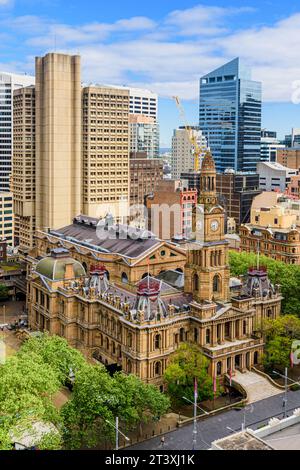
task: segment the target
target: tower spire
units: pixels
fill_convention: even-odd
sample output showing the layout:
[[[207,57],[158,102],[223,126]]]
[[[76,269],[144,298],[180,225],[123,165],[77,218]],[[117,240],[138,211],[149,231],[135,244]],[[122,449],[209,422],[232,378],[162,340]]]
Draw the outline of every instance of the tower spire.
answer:
[[[215,163],[211,153],[208,149],[204,156],[202,163],[200,175],[200,180],[199,203],[201,204],[208,205],[206,204],[212,205],[216,204],[217,199],[216,196],[216,172]]]

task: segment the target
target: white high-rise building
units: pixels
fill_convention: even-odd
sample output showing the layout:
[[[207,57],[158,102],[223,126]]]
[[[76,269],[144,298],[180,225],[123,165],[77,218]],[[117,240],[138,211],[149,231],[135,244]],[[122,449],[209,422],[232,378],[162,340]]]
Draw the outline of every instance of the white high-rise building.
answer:
[[[147,89],[128,87],[124,86],[108,85],[110,87],[121,89],[129,90],[130,99],[130,103],[129,114],[141,114],[153,117],[157,122],[158,116],[158,95],[155,93]]]
[[[184,126],[180,126],[179,128],[174,130],[172,138],[171,168],[172,178],[177,179],[181,178],[181,173],[184,173],[194,171],[195,166],[194,157],[194,146],[192,143],[187,130]],[[196,140],[198,146],[201,150],[200,158],[203,156],[207,148],[207,143],[206,139],[201,131],[198,126],[191,126],[189,131]]]
[[[155,158],[159,158],[159,129],[158,124],[153,117],[141,114],[129,114],[130,138],[130,151],[133,156],[140,152],[144,152],[149,159]]]
[[[4,72],[0,72],[0,192],[3,191],[8,192],[10,189],[10,178],[12,166],[13,138],[13,93],[16,89],[35,84],[35,78],[28,75],[21,75]]]
[[[157,94],[145,89],[135,88],[129,88],[130,98],[130,111],[129,109],[130,114],[141,114],[152,117],[157,121],[158,115],[158,96]]]
[[[285,145],[281,143],[280,142],[277,138],[277,136],[276,132],[263,129],[261,133],[261,161],[265,161],[274,162],[276,161],[277,150],[280,149],[284,149]]]
[[[130,152],[134,154],[141,151],[146,151],[147,155],[147,158],[154,158],[159,157],[159,142],[160,138],[159,134],[158,111],[158,95],[150,90],[140,88],[126,87],[118,87],[110,85],[108,86],[123,89],[129,90],[129,99],[130,139],[131,144],[130,148]]]

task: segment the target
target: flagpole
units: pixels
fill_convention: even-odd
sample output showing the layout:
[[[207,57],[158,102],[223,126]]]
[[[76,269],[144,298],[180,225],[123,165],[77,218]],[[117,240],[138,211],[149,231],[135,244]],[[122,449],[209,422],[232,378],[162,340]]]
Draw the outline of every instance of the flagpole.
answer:
[[[197,428],[197,395],[198,397],[197,388],[197,381],[195,377],[194,382],[194,418],[193,437],[193,450],[195,450],[196,446]]]

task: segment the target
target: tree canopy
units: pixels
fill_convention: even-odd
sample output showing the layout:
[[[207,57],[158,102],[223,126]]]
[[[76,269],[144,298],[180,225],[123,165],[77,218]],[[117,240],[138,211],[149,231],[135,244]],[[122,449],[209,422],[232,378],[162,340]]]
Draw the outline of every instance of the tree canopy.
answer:
[[[292,314],[300,316],[300,265],[287,264],[283,262],[275,260],[265,256],[260,256],[260,264],[267,267],[269,277],[272,282],[280,284],[283,296],[282,307],[282,313],[287,314]],[[229,259],[231,275],[237,276],[246,274],[249,267],[256,265],[256,254],[252,253],[229,251]]]
[[[165,371],[164,378],[167,385],[168,393],[175,402],[181,402],[183,396],[193,401],[194,397],[194,379],[197,378],[198,388],[198,397],[199,401],[213,398],[213,382],[211,377],[208,373],[208,360],[201,352],[197,345],[186,343],[181,343],[178,349],[171,357],[168,365]],[[217,394],[219,394],[219,386],[218,388]]]
[[[60,432],[46,434],[37,445],[41,449],[48,449],[94,447],[113,440],[115,432],[112,425],[118,415],[123,429],[131,429],[141,423],[158,418],[167,411],[170,405],[169,398],[152,385],[146,384],[137,377],[120,372],[110,376],[103,365],[89,364],[80,352],[70,347],[65,339],[45,333],[26,341],[17,353],[0,366],[0,450],[11,448],[10,436],[13,430],[17,428],[30,428],[30,423],[38,421],[53,423]],[[53,405],[53,395],[67,382],[71,367],[75,375],[75,380],[71,399],[59,410]]]
[[[141,423],[153,419],[158,418],[167,411],[170,405],[168,398],[152,385],[143,383],[139,378],[131,374],[127,375],[121,372],[115,373],[112,378],[101,365],[87,365],[76,373],[72,399],[64,405],[62,410],[65,426],[65,440],[68,448],[93,447],[97,444],[110,441],[114,438],[114,430],[112,425],[117,415],[124,430],[129,430]]]
[[[271,370],[275,368],[279,368],[282,369],[289,366],[290,362],[290,356],[292,345],[292,341],[295,339],[300,339],[300,319],[293,315],[283,315],[274,320],[270,319],[264,320],[261,332],[266,342],[263,360],[264,366],[267,370]]]
[[[9,288],[5,285],[4,284],[0,284],[0,300],[4,300],[8,298],[9,294]]]

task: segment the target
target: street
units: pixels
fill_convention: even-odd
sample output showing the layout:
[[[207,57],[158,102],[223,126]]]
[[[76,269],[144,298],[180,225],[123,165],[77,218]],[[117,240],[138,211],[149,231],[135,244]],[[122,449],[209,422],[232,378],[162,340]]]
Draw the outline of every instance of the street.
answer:
[[[241,425],[244,419],[244,408],[240,410],[232,410],[208,418],[202,421],[197,421],[197,442],[196,449],[201,450],[209,449],[211,442],[232,433],[232,430],[237,431],[241,430]],[[193,422],[165,435],[165,441],[162,448],[160,436],[133,446],[126,449],[135,450],[192,450],[192,444]],[[283,417],[283,403],[284,391],[283,393],[246,406],[246,427],[250,427],[256,429],[267,423],[270,418],[274,416],[281,418]],[[292,414],[295,408],[300,407],[300,391],[288,391],[288,401],[287,405],[288,415]]]

